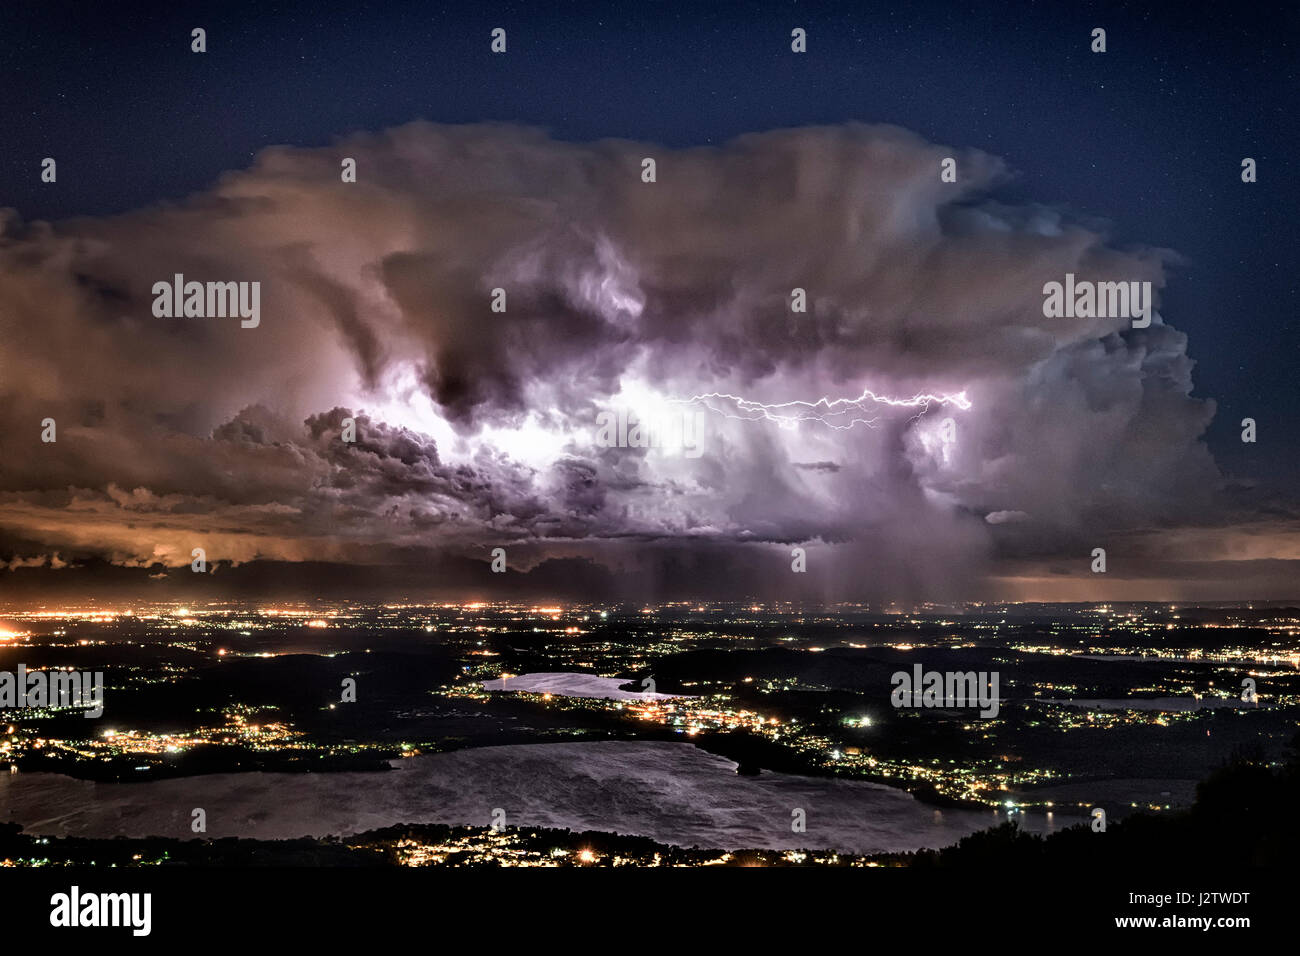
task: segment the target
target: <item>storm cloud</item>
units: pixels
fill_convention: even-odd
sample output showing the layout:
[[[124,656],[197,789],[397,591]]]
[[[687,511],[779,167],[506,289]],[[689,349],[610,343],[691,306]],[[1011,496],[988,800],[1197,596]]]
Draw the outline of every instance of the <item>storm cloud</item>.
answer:
[[[7,440],[0,466],[0,557],[7,562],[106,560],[122,565],[184,567],[197,546],[213,561],[419,562],[432,553],[484,559],[492,546],[511,548],[511,568],[582,557],[621,573],[689,565],[699,586],[730,578],[775,595],[953,597],[1003,573],[1051,576],[1053,566],[1087,581],[1089,549],[1108,545],[1177,562],[1160,543],[1169,529],[1250,523],[1221,502],[1219,473],[1202,440],[1215,404],[1194,396],[1188,341],[1158,311],[1172,251],[1113,247],[1103,229],[1047,205],[1006,205],[994,197],[1011,174],[996,156],[932,144],[899,127],[852,125],[751,133],[720,147],[674,150],[626,140],[573,144],[515,125],[441,126],[420,122],[314,149],[273,147],[199,196],[110,218],[24,224],[8,210],[0,243],[0,425]],[[1071,272],[1081,280],[1151,282],[1158,302],[1151,327],[1133,330],[1125,318],[1045,318],[1042,288]],[[248,330],[235,318],[155,318],[151,288],[178,273],[188,280],[261,282],[261,324]],[[598,440],[602,413],[621,410],[647,422],[700,416],[697,455],[669,444],[607,448]],[[734,413],[744,403],[805,409],[797,422]],[[870,392],[857,414],[830,418],[817,410]],[[809,574],[791,575],[791,548],[809,551]],[[957,183],[941,182],[940,162],[956,157]],[[356,158],[357,183],[340,180],[343,158]],[[57,442],[40,441],[43,419],[56,419]],[[641,180],[644,157],[656,159],[656,182]],[[805,290],[807,312],[791,311],[792,290]],[[346,418],[355,420],[356,442],[342,440]],[[505,311],[492,310],[493,289],[504,290]]]

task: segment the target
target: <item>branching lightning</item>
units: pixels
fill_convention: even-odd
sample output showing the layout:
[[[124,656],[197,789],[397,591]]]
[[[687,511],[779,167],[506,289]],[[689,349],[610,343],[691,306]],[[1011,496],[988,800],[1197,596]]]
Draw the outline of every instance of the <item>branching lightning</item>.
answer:
[[[686,399],[672,399],[672,403],[701,405],[728,418],[743,420],[766,420],[774,422],[783,428],[794,429],[800,422],[814,421],[836,429],[847,430],[860,423],[872,428],[880,418],[872,415],[871,406],[919,409],[913,420],[925,414],[932,405],[952,405],[962,411],[972,407],[964,391],[951,395],[919,394],[909,398],[881,396],[866,388],[858,398],[831,399],[823,397],[811,402],[799,400],[774,404],[763,403],[724,393],[706,393]]]

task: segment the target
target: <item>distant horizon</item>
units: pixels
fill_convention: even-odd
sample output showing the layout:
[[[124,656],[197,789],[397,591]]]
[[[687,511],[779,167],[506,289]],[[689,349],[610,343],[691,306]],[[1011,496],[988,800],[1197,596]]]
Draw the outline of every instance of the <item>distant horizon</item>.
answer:
[[[1038,601],[970,600],[902,605],[895,602],[766,600],[754,597],[720,599],[682,598],[648,601],[584,599],[519,595],[506,597],[411,595],[394,595],[386,598],[336,597],[205,597],[192,600],[157,596],[102,600],[92,597],[35,599],[23,602],[0,601],[0,615],[29,613],[40,608],[47,617],[79,613],[131,615],[136,608],[169,609],[194,613],[219,613],[227,609],[304,617],[315,612],[295,608],[379,609],[424,608],[467,610],[521,609],[541,614],[560,614],[591,609],[625,610],[631,613],[676,609],[685,612],[744,609],[759,611],[797,613],[842,609],[893,616],[949,613],[964,614],[986,609],[1105,609],[1109,608],[1187,610],[1300,610],[1300,598],[1181,601],[1142,599],[1115,601]]]

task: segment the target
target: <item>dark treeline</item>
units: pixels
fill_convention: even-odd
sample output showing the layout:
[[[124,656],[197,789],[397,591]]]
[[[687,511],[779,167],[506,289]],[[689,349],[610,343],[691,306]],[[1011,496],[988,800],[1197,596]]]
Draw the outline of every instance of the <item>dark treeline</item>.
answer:
[[[1292,865],[1300,849],[1300,737],[1296,735],[1280,768],[1269,765],[1260,752],[1241,752],[1199,784],[1192,808],[1175,813],[1139,814],[1109,824],[1104,832],[1094,832],[1089,825],[1076,826],[1044,837],[1023,832],[1013,822],[970,835],[947,849],[891,856],[888,861],[919,867],[1075,867],[1107,869],[1150,866],[1195,868]]]

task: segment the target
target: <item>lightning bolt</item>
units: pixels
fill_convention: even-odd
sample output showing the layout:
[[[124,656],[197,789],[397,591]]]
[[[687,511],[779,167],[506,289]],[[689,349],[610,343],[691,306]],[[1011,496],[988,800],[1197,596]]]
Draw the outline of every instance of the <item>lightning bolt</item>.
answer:
[[[963,411],[972,407],[964,391],[952,395],[918,394],[908,399],[879,395],[867,388],[856,398],[832,399],[823,397],[811,402],[797,400],[778,404],[761,403],[730,394],[714,392],[694,396],[688,399],[669,399],[671,403],[701,405],[728,418],[743,420],[769,420],[786,429],[795,429],[800,421],[815,421],[836,429],[847,430],[860,423],[873,428],[879,417],[856,417],[871,415],[871,406],[920,409],[912,420],[919,419],[933,405],[952,405]]]

